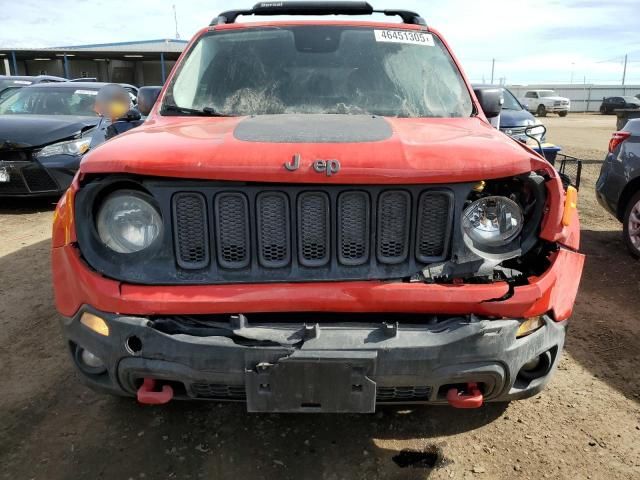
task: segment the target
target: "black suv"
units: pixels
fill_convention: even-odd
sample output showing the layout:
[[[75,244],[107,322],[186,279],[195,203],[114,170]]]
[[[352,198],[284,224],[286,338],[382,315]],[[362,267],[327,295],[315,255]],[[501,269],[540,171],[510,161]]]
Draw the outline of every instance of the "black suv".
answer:
[[[609,97],[603,98],[603,101],[600,107],[600,113],[605,114],[611,113],[617,109],[640,109],[640,99],[632,96],[618,96],[616,97]]]

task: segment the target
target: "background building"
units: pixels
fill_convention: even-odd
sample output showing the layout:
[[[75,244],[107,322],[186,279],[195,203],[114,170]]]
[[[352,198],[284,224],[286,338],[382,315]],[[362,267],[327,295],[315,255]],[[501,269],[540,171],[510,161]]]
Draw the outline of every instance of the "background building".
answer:
[[[132,84],[138,86],[163,84],[171,69],[188,42],[183,40],[169,39],[72,46],[36,49],[0,48],[0,74],[13,75],[51,75],[69,78],[95,78],[100,81]]]

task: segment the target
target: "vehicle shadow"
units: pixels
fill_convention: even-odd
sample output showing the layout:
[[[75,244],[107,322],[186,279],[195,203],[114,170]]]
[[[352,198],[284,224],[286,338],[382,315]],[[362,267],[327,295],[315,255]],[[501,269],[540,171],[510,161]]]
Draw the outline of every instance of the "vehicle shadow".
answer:
[[[628,398],[640,402],[640,326],[637,301],[640,293],[640,263],[629,255],[623,243],[621,231],[604,231],[582,230],[581,235],[581,251],[586,254],[587,258],[573,315],[569,325],[566,349],[571,356],[596,377],[614,387]]]
[[[0,198],[0,214],[7,215],[19,215],[27,213],[33,213],[51,211],[55,209],[58,199],[57,197],[51,197],[49,198]]]

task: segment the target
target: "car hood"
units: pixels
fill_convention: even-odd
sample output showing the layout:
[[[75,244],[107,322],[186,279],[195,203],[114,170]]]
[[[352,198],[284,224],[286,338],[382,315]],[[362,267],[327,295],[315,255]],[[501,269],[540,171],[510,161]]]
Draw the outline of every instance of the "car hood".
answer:
[[[556,96],[553,96],[549,97],[542,97],[542,100],[553,101],[569,101],[569,99],[565,97]]]
[[[477,117],[450,119],[401,119],[364,116],[316,115],[273,115],[275,116],[216,118],[152,117],[143,125],[100,146],[85,156],[80,166],[82,174],[117,172],[184,178],[297,183],[375,183],[379,184],[460,182],[496,178],[530,171],[536,156]],[[339,171],[328,176],[324,170],[316,171],[312,164],[317,160],[336,160],[341,163]],[[295,157],[299,158],[299,169],[284,168]]]
[[[8,145],[14,148],[25,148],[42,146],[73,137],[78,134],[97,125],[101,117],[86,117],[59,115],[55,116],[43,115],[32,115],[9,114],[0,116],[0,149],[4,145]]]
[[[500,114],[500,128],[506,128],[523,127],[535,124],[535,119],[532,114],[525,110],[502,110]]]

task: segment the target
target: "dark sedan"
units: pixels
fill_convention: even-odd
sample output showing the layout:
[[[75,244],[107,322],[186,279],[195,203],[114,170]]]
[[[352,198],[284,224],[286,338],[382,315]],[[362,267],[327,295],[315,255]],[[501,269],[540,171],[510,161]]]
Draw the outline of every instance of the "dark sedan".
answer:
[[[104,141],[104,134],[98,135],[105,120],[94,111],[95,99],[100,89],[106,84],[93,82],[89,83],[77,83],[66,82],[41,84],[23,88],[0,102],[0,197],[15,196],[59,196],[69,185],[84,153],[97,144]]]
[[[623,223],[623,235],[626,246],[634,257],[640,258],[640,119],[633,119],[628,121],[622,130],[614,133],[609,143],[609,150],[602,167],[599,178],[596,183],[596,191],[598,202]]]
[[[616,97],[610,97],[604,98],[602,103],[600,107],[600,113],[605,114],[613,113],[612,112],[617,109],[640,109],[640,99],[632,96],[618,96]]]

